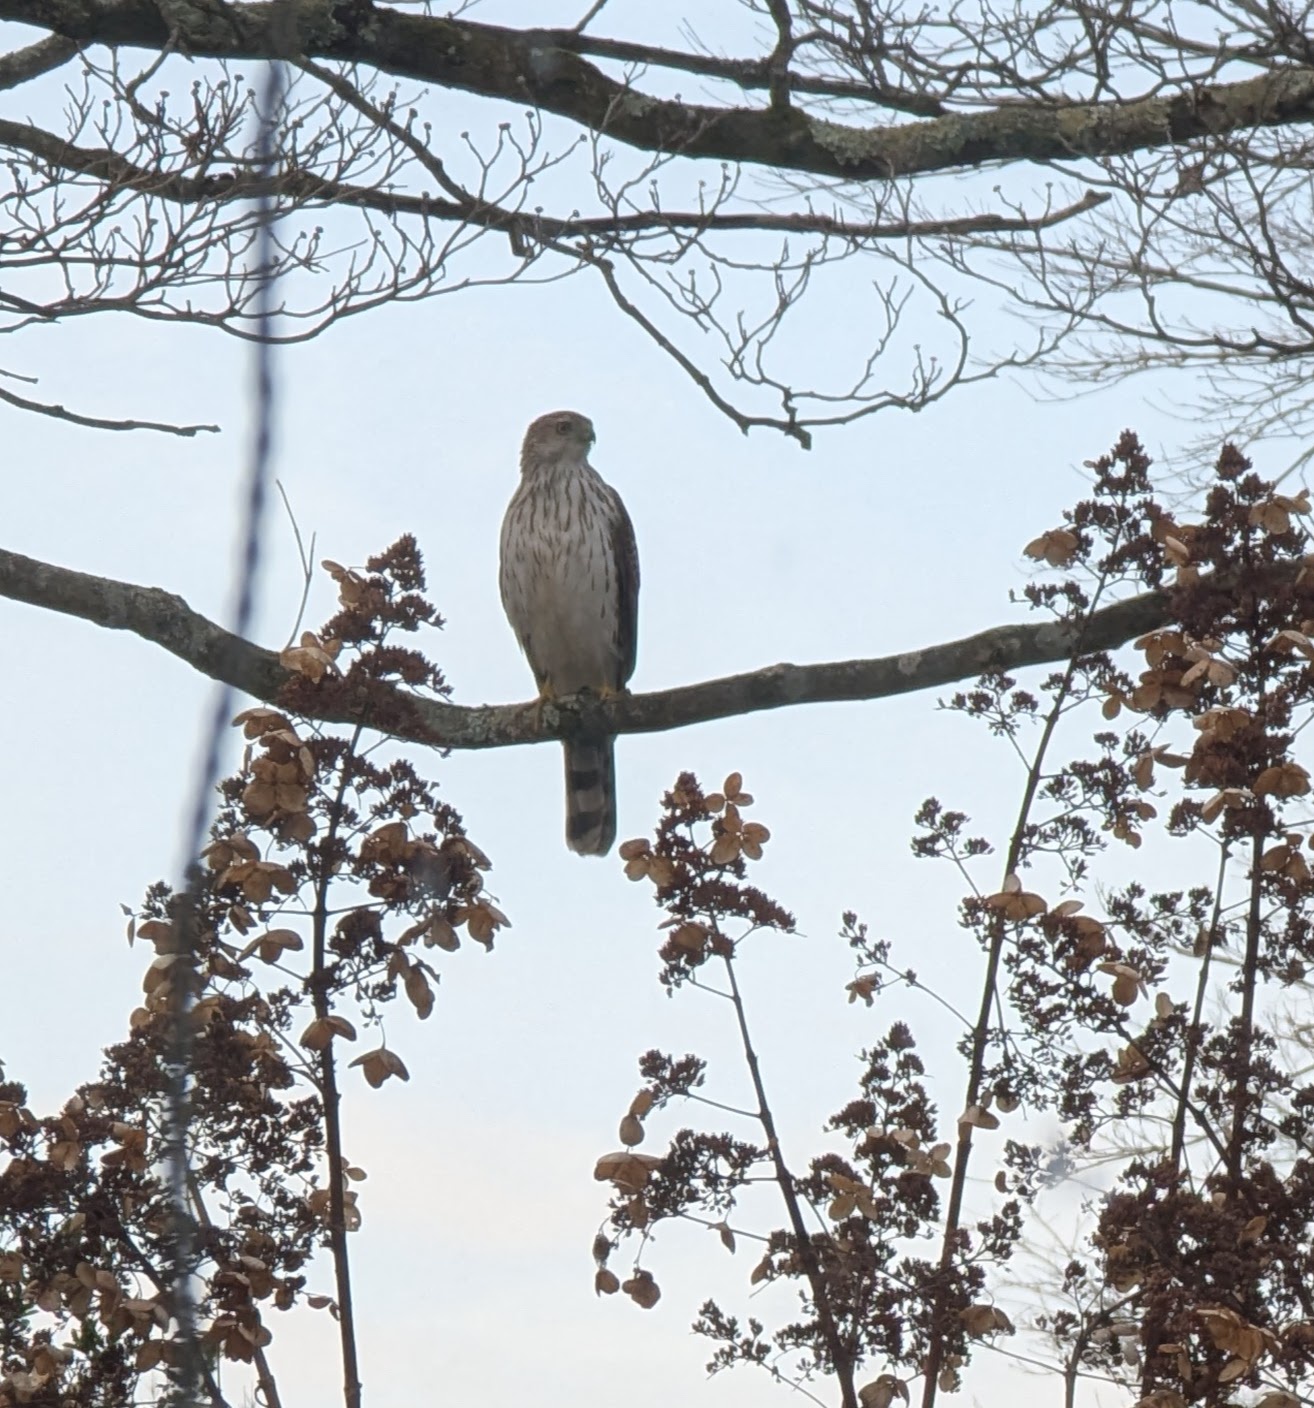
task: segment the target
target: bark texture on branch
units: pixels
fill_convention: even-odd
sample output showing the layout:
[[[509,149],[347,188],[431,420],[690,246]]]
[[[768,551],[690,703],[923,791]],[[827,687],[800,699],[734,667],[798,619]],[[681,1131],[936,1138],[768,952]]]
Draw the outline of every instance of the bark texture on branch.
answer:
[[[584,732],[622,734],[666,731],[702,722],[800,704],[878,699],[966,681],[990,669],[1010,670],[1065,660],[1076,650],[1109,650],[1171,621],[1171,593],[1155,590],[1103,608],[1089,617],[1079,643],[1068,628],[1046,621],[995,627],[963,639],[885,657],[805,665],[779,664],[750,672],[661,691],[622,696],[608,701],[582,697],[539,705],[462,706],[423,698],[397,687],[356,699],[344,698],[341,691],[298,683],[296,710],[324,722],[362,724],[396,737],[449,749],[483,749],[561,739]],[[65,569],[0,549],[0,596],[80,618],[106,628],[126,630],[159,645],[200,672],[266,702],[278,703],[281,690],[296,678],[280,664],[277,654],[237,637],[200,615],[176,594]]]
[[[1236,82],[1204,84],[1174,93],[1096,102],[1016,103],[980,111],[867,127],[834,122],[791,107],[720,107],[646,95],[607,74],[576,51],[579,37],[569,31],[523,30],[376,7],[368,0],[277,0],[272,3],[229,4],[209,0],[0,0],[0,18],[30,24],[81,44],[128,45],[159,51],[172,42],[191,55],[247,60],[284,54],[288,6],[292,9],[296,48],[303,56],[360,63],[384,72],[549,111],[641,150],[740,162],[851,180],[881,180],[1001,162],[1061,160],[1160,148],[1206,136],[1314,121],[1314,69],[1290,66]]]

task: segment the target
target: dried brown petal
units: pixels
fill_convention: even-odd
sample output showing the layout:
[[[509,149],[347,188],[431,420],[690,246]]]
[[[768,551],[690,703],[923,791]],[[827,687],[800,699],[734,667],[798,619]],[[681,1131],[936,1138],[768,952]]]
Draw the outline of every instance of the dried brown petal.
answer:
[[[968,1107],[959,1118],[958,1124],[989,1130],[998,1129],[1001,1123],[996,1116],[979,1104],[968,1105]]]
[[[663,1161],[658,1157],[625,1150],[600,1157],[595,1165],[594,1180],[612,1182],[624,1192],[639,1193],[646,1185],[653,1171],[660,1167]]]
[[[623,1283],[621,1289],[637,1304],[646,1309],[652,1309],[660,1299],[661,1292],[651,1274],[644,1270],[637,1270],[630,1279]]]
[[[1074,558],[1079,548],[1079,538],[1068,529],[1051,529],[1029,542],[1024,549],[1025,555],[1054,567],[1067,566]]]
[[[409,1074],[400,1057],[384,1046],[356,1058],[349,1064],[353,1067],[361,1067],[367,1081],[373,1088],[379,1088],[385,1081],[394,1076],[404,1081],[409,1081]]]
[[[858,1397],[861,1408],[888,1408],[896,1397],[907,1403],[909,1399],[909,1392],[905,1383],[892,1374],[882,1374],[878,1378],[863,1386],[858,1391]]]

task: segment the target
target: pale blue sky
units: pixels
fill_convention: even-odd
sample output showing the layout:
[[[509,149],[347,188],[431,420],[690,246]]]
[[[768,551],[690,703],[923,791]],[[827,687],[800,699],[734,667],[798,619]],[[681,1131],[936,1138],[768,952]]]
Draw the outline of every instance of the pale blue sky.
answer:
[[[1152,447],[1181,443],[1186,431],[1121,387],[1068,404],[1036,404],[1025,385],[1002,380],[966,390],[917,417],[891,414],[819,437],[811,454],[768,432],[744,438],[582,278],[541,289],[484,291],[376,312],[281,353],[277,471],[319,556],[356,564],[406,530],[418,535],[447,629],[429,643],[462,703],[523,701],[531,681],[497,601],[497,536],[525,424],[550,408],[581,409],[598,427],[594,463],[623,493],[638,534],[643,576],[637,689],[656,689],[768,664],[878,655],[953,638],[1021,615],[1007,597],[1027,579],[1019,549],[1081,492],[1081,465],[1133,425]],[[731,1258],[695,1229],[662,1229],[648,1260],[666,1294],[656,1312],[592,1298],[588,1248],[606,1199],[590,1172],[636,1087],[636,1056],[653,1045],[713,1057],[710,1092],[733,1100],[743,1083],[720,1006],[689,993],[669,1003],[657,987],[651,892],[624,879],[617,856],[591,863],[565,851],[560,750],[549,746],[452,756],[435,771],[494,866],[489,886],[514,924],[490,956],[469,949],[445,960],[436,1010],[426,1025],[394,1016],[388,1035],[413,1072],[409,1086],[347,1086],[347,1154],[371,1174],[361,1191],[365,1229],[355,1240],[367,1402],[399,1408],[429,1388],[494,1405],[625,1401],[629,1408],[759,1404],[778,1391],[744,1371],[705,1382],[706,1349],[686,1328],[709,1292],[742,1314],[753,1253]],[[908,854],[911,813],[932,792],[995,831],[1016,805],[1017,768],[1004,748],[924,697],[776,712],[618,743],[620,837],[648,831],[661,793],[684,767],[711,783],[739,768],[773,834],[760,880],[798,915],[803,938],[769,943],[744,978],[797,1163],[826,1147],[818,1126],[853,1094],[857,1048],[906,1010],[937,1057],[935,1092],[950,1122],[962,1100],[943,1017],[930,1005],[847,1007],[839,913],[853,907],[951,999],[975,993],[975,963],[955,922],[956,882]],[[123,1035],[145,960],[126,946],[118,905],[173,868],[209,685],[154,646],[0,601],[8,669],[0,680],[0,720],[8,737],[1,881],[0,1055],[44,1113],[93,1072],[98,1047]],[[190,440],[91,432],[1,408],[7,445],[0,501],[3,546],[44,560],[175,591],[211,617],[226,609],[247,426],[250,349],[218,334],[104,316],[11,339],[3,364],[42,380],[35,393],[90,413],[221,422],[224,434]],[[286,1403],[325,1401],[335,1388],[326,1318],[302,1314],[273,1321]],[[280,513],[270,514],[258,640],[280,646],[295,615],[300,586],[292,535]],[[306,620],[311,626],[333,609],[327,578],[317,578]],[[652,1121],[651,1150],[695,1114],[679,1110]]]

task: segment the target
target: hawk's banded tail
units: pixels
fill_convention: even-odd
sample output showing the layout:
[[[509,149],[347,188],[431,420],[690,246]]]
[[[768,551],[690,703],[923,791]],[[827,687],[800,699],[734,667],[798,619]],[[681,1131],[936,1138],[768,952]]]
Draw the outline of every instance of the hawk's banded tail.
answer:
[[[564,743],[566,796],[566,840],[570,849],[581,854],[604,856],[610,849],[615,838],[617,823],[614,754],[614,738],[606,737],[598,740],[575,740]]]

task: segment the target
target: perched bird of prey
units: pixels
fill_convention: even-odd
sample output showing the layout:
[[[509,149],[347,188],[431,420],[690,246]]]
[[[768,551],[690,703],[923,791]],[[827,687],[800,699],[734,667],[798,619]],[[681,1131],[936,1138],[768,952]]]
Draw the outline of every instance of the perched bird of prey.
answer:
[[[577,412],[560,411],[539,417],[528,427],[521,451],[521,480],[503,520],[500,547],[500,590],[505,611],[536,678],[540,697],[546,699],[589,690],[603,697],[622,692],[634,669],[637,640],[638,557],[633,527],[619,495],[587,462],[595,436],[591,421]],[[568,847],[581,854],[605,855],[616,837],[616,810],[613,737],[565,741],[566,835]]]

